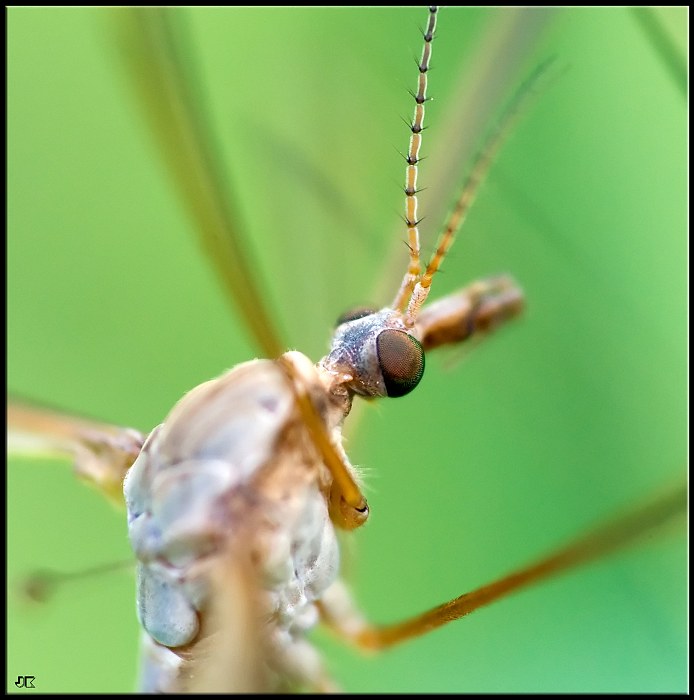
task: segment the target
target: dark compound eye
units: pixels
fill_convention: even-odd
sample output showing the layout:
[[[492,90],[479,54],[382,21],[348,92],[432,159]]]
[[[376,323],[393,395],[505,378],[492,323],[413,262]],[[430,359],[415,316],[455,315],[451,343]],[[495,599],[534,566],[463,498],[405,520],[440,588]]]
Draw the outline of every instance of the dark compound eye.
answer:
[[[339,316],[336,322],[336,327],[345,323],[353,321],[375,313],[377,309],[361,306],[363,307],[357,307],[346,312]]]
[[[378,358],[388,397],[398,397],[408,394],[417,386],[423,375],[425,365],[423,348],[416,339],[403,331],[388,329],[380,333],[376,340]]]

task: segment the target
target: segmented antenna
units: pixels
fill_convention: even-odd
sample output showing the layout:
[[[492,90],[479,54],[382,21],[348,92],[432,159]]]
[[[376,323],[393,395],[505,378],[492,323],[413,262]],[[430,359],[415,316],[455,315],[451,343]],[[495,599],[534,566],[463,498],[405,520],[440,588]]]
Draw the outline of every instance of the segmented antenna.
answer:
[[[520,86],[502,114],[495,128],[487,138],[474,160],[452,212],[440,237],[438,245],[424,273],[415,285],[405,315],[405,323],[412,326],[429,293],[433,278],[453,243],[456,234],[462,225],[484,179],[501,147],[526,106],[530,98],[536,95],[539,83],[556,60],[552,57],[540,64]]]
[[[417,93],[412,95],[415,101],[414,115],[410,128],[412,133],[408,149],[405,186],[405,219],[408,231],[408,243],[410,251],[410,262],[393,305],[393,309],[404,311],[415,286],[421,275],[420,246],[417,213],[417,175],[425,109],[427,82],[427,78],[436,22],[437,6],[430,6],[428,25],[423,35],[424,43],[421,60],[418,64],[419,75]]]

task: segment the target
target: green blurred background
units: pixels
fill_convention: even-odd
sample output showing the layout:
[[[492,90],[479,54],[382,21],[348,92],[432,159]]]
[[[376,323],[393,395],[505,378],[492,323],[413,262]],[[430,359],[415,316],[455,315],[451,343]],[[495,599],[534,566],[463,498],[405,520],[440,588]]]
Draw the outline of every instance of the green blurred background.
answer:
[[[400,620],[504,573],[681,476],[686,462],[687,109],[681,81],[629,9],[574,9],[541,16],[538,10],[441,10],[430,81],[421,184],[427,251],[463,173],[456,146],[469,152],[491,121],[484,105],[508,96],[538,61],[556,53],[562,74],[540,95],[504,150],[433,290],[436,297],[486,273],[511,272],[527,291],[526,317],[474,351],[430,357],[424,384],[409,398],[369,407],[348,447],[353,462],[366,467],[371,520],[346,546],[345,564],[359,600],[373,620]],[[118,424],[150,430],[187,389],[256,354],[237,316],[230,314],[150,137],[118,55],[110,10],[13,8],[8,11],[8,389]],[[398,283],[391,277],[385,295],[370,299],[392,247],[400,270],[405,264],[401,183],[409,117],[425,9],[272,9],[199,9],[185,12],[204,90],[265,288],[289,344],[317,359],[325,348],[333,318],[356,302],[388,303]],[[684,691],[687,686],[685,537],[680,531],[522,594],[381,656],[363,658],[318,632],[332,674],[348,691]],[[38,567],[77,570],[129,558],[124,516],[74,479],[66,465],[13,459],[8,466],[8,690],[17,675],[36,675],[36,689],[48,692],[128,692],[135,684],[138,633],[131,571],[65,586],[47,605],[29,606],[16,596],[16,581]],[[687,11],[673,8],[659,14],[671,49],[684,61]],[[508,22],[517,29],[504,60],[491,52]]]

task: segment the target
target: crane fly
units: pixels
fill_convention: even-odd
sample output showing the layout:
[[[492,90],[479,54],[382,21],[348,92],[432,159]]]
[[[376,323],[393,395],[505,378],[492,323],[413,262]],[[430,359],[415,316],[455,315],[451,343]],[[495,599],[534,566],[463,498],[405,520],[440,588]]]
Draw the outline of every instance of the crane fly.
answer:
[[[352,462],[374,468],[367,480],[373,513],[368,528],[360,533],[356,591],[371,619],[385,622],[404,618],[521,565],[662,483],[678,470],[685,450],[684,379],[685,192],[684,109],[672,81],[627,11],[573,11],[558,16],[525,57],[526,71],[559,47],[573,68],[534,106],[498,162],[437,285],[438,297],[479,273],[513,270],[531,300],[527,317],[452,372],[431,361],[424,384],[411,397],[373,412],[350,448]],[[126,425],[154,426],[185,391],[255,353],[238,331],[187,232],[119,76],[91,32],[89,12],[14,10],[10,22],[8,376],[11,389]],[[296,346],[319,358],[324,340],[315,329],[349,303],[364,301],[367,292],[346,293],[348,277],[363,291],[377,274],[387,230],[401,204],[396,188],[403,166],[391,149],[404,88],[412,84],[407,37],[422,20],[422,11],[228,11],[191,14],[204,68],[210,95],[227,95],[210,106],[220,124],[234,117],[223,149],[233,162],[234,183],[252,231],[269,231],[271,237],[253,241]],[[335,675],[345,688],[394,690],[681,689],[685,681],[682,543],[660,542],[516,597],[376,659],[357,659],[333,649]],[[46,679],[47,689],[132,689],[136,652],[130,579],[96,590],[68,592],[47,610],[10,618],[10,668]],[[21,573],[40,562],[66,569],[127,553],[121,515],[100,512],[98,498],[62,481],[53,466],[37,471],[18,465],[10,469],[9,563]],[[472,87],[491,31],[508,14],[447,10],[437,37],[428,124],[446,119],[445,96]],[[336,235],[329,217],[320,221],[315,186],[302,198],[291,194],[293,167],[276,165],[279,152],[298,169],[296,152],[314,165],[334,161],[336,187],[363,204],[341,209],[358,222],[367,201],[380,204],[365,220],[377,239]],[[320,270],[304,275],[297,262],[309,257],[334,266],[317,298]],[[403,63],[402,81],[382,80],[382,67]],[[523,79],[523,67],[508,79],[507,94]],[[274,280],[298,251],[283,286]],[[277,80],[277,67],[290,65],[292,80]],[[301,234],[280,236],[294,222]],[[297,298],[312,302],[310,318]]]

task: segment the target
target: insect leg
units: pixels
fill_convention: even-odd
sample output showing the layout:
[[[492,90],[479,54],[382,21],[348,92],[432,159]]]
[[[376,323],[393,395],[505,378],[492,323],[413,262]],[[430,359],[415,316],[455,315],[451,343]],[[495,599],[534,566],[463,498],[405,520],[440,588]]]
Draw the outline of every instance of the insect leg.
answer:
[[[346,596],[346,592],[338,589],[322,601],[321,613],[325,622],[344,639],[364,649],[378,650],[387,648],[411,638],[420,636],[526,587],[598,559],[635,542],[640,537],[647,534],[652,535],[656,529],[677,523],[687,512],[687,486],[683,484],[628,512],[620,518],[607,523],[533,563],[405,621],[383,626],[372,626],[363,620]]]
[[[140,8],[121,13],[123,53],[157,143],[193,221],[200,239],[223,285],[229,301],[234,303],[258,347],[267,357],[277,357],[284,350],[284,343],[275,331],[277,325],[264,299],[257,265],[244,241],[244,229],[238,208],[225,184],[225,170],[217,155],[216,137],[207,115],[200,107],[201,99],[194,88],[202,83],[196,74],[190,49],[181,41],[185,34],[185,27],[179,13],[160,8]]]
[[[444,345],[458,343],[475,336],[492,331],[500,324],[513,318],[520,314],[524,306],[523,292],[509,276],[496,276],[477,281],[460,290],[429,305],[422,310],[418,322],[421,343],[426,351]]]
[[[8,401],[8,451],[17,454],[41,454],[65,458],[73,462],[76,474],[94,485],[113,501],[122,504],[122,485],[125,474],[137,457],[146,437],[134,429],[116,427],[15,399]]]
[[[334,524],[343,529],[354,529],[364,524],[369,514],[368,504],[353,474],[353,470],[341,445],[332,439],[310,395],[311,387],[293,358],[293,353],[286,353],[277,360],[278,364],[284,371],[291,387],[297,405],[309,434],[325,465],[331,473],[333,480],[329,501],[330,516]]]

